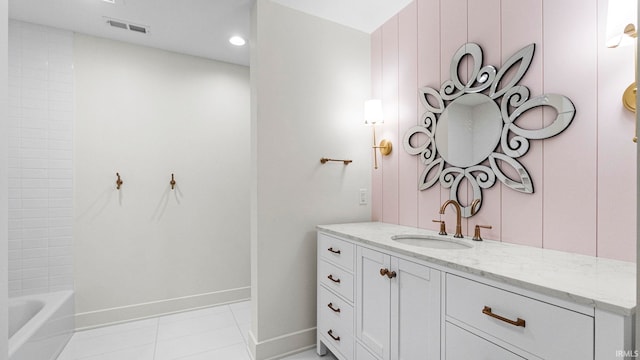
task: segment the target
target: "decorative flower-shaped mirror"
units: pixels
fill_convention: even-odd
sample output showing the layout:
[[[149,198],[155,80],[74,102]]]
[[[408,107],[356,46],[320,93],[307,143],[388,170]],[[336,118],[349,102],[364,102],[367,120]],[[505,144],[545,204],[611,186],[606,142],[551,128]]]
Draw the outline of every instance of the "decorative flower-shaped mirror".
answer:
[[[408,129],[403,140],[404,148],[409,154],[419,156],[426,167],[419,178],[419,190],[425,190],[440,182],[441,186],[450,190],[450,199],[458,201],[463,209],[462,216],[469,217],[477,213],[482,204],[482,190],[494,186],[496,178],[510,189],[525,193],[534,193],[533,184],[529,171],[517,160],[528,152],[530,140],[547,139],[560,133],[569,126],[575,115],[575,107],[567,97],[555,94],[545,94],[531,98],[529,88],[518,84],[528,70],[534,55],[535,43],[521,49],[505,62],[499,71],[492,65],[482,66],[483,58],[482,50],[478,44],[468,43],[458,49],[453,57],[450,70],[450,79],[444,82],[439,91],[430,87],[419,88],[419,97],[426,110],[421,116],[420,125]],[[534,130],[521,127],[515,123],[524,112],[543,106],[554,108],[557,116],[551,124],[543,128]],[[473,192],[474,206],[463,204],[458,198],[458,191],[464,179],[469,183]],[[465,85],[460,78],[459,69],[462,60],[469,56],[471,73]]]

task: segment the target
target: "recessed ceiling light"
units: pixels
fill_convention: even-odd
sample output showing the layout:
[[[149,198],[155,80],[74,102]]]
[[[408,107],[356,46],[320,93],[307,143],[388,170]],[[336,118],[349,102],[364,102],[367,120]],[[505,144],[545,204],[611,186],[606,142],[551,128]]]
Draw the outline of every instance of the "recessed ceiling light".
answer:
[[[242,46],[246,44],[246,40],[243,38],[239,36],[232,36],[229,40],[230,43],[236,46]]]
[[[107,3],[114,4],[115,4],[115,0],[101,0]]]

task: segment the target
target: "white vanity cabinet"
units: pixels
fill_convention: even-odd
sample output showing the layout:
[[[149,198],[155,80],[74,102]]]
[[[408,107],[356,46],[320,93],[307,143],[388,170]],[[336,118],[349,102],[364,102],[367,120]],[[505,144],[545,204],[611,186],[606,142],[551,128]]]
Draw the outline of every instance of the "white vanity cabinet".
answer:
[[[318,233],[318,253],[317,274],[318,278],[317,323],[317,352],[321,355],[326,354],[327,347],[341,360],[349,360],[354,359],[354,308],[353,304],[354,296],[354,277],[353,273],[355,260],[355,245],[351,243],[326,234]]]
[[[362,224],[350,224],[318,227],[318,353],[323,354],[328,347],[339,360],[519,360],[554,360],[559,359],[594,360],[623,358],[634,350],[633,331],[635,298],[630,294],[619,297],[607,297],[610,289],[626,289],[626,283],[632,283],[630,266],[618,262],[541,250],[517,248],[493,242],[474,244],[475,249],[455,256],[445,251],[422,252],[395,246],[388,235],[408,229],[393,225],[371,223],[368,227]],[[587,297],[563,290],[572,284],[560,286],[551,281],[549,287],[521,281],[531,274],[513,267],[513,274],[496,279],[487,269],[481,269],[485,262],[494,267],[505,254],[512,256],[511,263],[531,261],[537,271],[547,279],[564,274],[576,274],[569,278],[587,286],[597,279]],[[547,271],[537,265],[551,256],[559,260],[547,264],[555,271]],[[582,272],[596,270],[583,278],[574,270],[578,263]],[[622,282],[618,277],[620,273],[627,274]]]
[[[356,337],[359,342],[380,360],[419,359],[438,359],[440,355],[440,271],[361,246],[357,246],[356,269]]]

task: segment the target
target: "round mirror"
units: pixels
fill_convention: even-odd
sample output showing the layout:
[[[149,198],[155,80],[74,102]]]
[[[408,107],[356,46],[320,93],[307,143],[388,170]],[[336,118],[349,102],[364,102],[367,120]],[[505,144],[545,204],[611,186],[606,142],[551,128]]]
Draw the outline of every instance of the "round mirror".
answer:
[[[435,135],[435,141],[437,150],[447,163],[459,167],[467,167],[476,165],[485,160],[496,148],[500,140],[503,123],[500,110],[497,104],[484,94],[471,93],[461,96],[450,103],[439,117]]]

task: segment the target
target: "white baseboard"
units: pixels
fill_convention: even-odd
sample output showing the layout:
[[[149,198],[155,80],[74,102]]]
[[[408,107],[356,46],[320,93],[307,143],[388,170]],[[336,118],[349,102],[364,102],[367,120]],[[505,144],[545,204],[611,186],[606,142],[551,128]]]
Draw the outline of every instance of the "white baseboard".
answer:
[[[103,309],[89,312],[79,313],[75,315],[76,330],[83,330],[152,317],[191,310],[247,300],[250,298],[251,287],[238,288],[208,293],[137,304],[114,308]]]
[[[248,347],[250,355],[253,360],[274,360],[309,349],[315,346],[316,342],[316,327],[301,330],[263,341],[257,342],[251,330],[249,333],[249,342]]]

